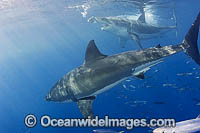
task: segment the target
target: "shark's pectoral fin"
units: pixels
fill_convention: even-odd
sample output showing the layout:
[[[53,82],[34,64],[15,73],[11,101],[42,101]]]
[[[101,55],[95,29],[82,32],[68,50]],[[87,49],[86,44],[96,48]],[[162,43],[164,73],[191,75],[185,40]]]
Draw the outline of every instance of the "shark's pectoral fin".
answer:
[[[94,116],[92,108],[93,99],[94,101],[95,97],[93,96],[89,97],[87,97],[79,99],[77,103],[80,111],[82,114],[84,118],[88,118],[89,115],[92,119]]]
[[[138,36],[136,36],[136,40],[135,38],[136,42],[142,51],[143,49],[142,45]]]
[[[162,59],[155,61],[144,64],[135,68],[134,68],[133,72],[134,70],[133,75],[133,76],[138,78],[143,79],[144,77],[144,73],[148,71],[149,69],[150,71],[150,68],[162,62]]]
[[[120,44],[120,45],[121,48],[125,48],[126,42],[127,44],[127,39],[122,37],[119,38]]]
[[[134,34],[135,33],[128,32],[132,39],[133,40],[135,40],[138,45],[139,46],[142,51],[143,49],[143,48],[139,38],[138,35]]]
[[[134,76],[140,79],[144,79],[145,78],[144,73],[143,71],[142,73],[140,73],[137,75]]]

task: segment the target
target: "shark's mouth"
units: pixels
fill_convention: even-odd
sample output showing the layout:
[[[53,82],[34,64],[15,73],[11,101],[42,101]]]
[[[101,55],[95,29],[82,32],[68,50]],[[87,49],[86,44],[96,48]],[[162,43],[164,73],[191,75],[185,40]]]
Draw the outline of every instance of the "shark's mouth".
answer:
[[[104,30],[102,31],[107,30],[112,28],[112,25],[110,24],[103,24],[101,28],[101,30]]]
[[[103,24],[103,26],[101,28],[102,31],[109,29],[110,29],[111,25],[107,24]]]

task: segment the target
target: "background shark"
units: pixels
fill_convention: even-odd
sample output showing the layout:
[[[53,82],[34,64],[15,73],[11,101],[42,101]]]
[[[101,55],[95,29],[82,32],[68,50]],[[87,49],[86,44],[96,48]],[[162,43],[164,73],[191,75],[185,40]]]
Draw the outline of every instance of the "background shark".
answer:
[[[163,58],[177,53],[183,51],[189,56],[198,64],[200,65],[200,57],[198,49],[197,43],[200,21],[200,12],[196,20],[185,37],[185,38],[181,44],[161,47],[160,45],[150,48],[138,51],[130,51],[110,56],[105,55],[100,52],[96,46],[94,40],[90,41],[86,51],[85,60],[83,64],[66,74],[52,87],[51,91],[47,94],[46,99],[47,101],[66,102],[70,101],[77,102],[80,110],[84,117],[88,117],[89,116],[93,117],[92,104],[97,95],[111,88],[117,84],[131,76],[135,76],[139,78],[144,78],[144,73],[148,70],[153,66],[161,62]]]
[[[135,20],[136,16],[130,15],[125,15],[106,17],[94,17],[94,16],[88,19],[88,22],[95,23],[99,23],[103,25],[101,28],[101,30],[109,32],[115,35],[119,36],[121,48],[122,46],[123,48],[127,41],[131,39],[136,41],[136,42],[142,50],[143,48],[140,41],[140,40],[144,40],[151,39],[157,37],[159,37],[165,33],[172,29],[176,29],[177,25],[178,24],[176,24],[173,26],[158,26],[150,24],[146,22],[145,12],[143,8],[140,9],[141,15],[136,19]],[[175,22],[176,23],[176,17],[174,12],[174,16]]]
[[[153,131],[153,133],[195,133],[200,132],[200,115],[195,119],[193,119],[180,122],[176,123],[176,126],[174,127],[164,127],[158,128]]]

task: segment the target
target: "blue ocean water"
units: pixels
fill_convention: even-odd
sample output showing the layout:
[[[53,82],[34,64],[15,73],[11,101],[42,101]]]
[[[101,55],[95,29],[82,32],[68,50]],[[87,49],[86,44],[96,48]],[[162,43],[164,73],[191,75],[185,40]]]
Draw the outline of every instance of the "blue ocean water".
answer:
[[[66,7],[74,3],[75,1],[62,0],[58,1],[48,0],[44,1],[40,0],[0,0],[0,50],[1,48],[0,57],[0,131],[2,133],[23,133],[27,132],[36,133],[48,132],[49,133],[66,132],[89,133],[95,128],[44,128],[39,124],[29,130],[24,123],[24,119],[27,114],[33,114],[39,118],[43,115],[48,115],[57,118],[82,118],[76,103],[57,103],[45,101],[45,96],[50,89],[65,73],[82,64],[84,60],[85,50],[89,41],[94,39],[101,52],[105,54],[110,55],[138,48],[134,41],[129,41],[124,50],[120,46],[117,37],[109,33],[101,31],[99,24],[92,24],[87,22],[87,17],[82,17],[78,11],[66,9]],[[115,118],[175,118],[177,122],[194,118],[200,114],[200,106],[196,106],[200,100],[200,67],[197,65],[182,52],[173,56],[166,58],[164,62],[154,67],[145,74],[147,78],[140,80],[133,78],[129,81],[125,81],[97,97],[93,105],[94,113],[102,118],[106,115]],[[165,45],[180,43],[200,10],[200,1],[196,0],[175,0],[178,29],[178,36],[176,37],[175,33],[171,32],[162,38],[158,38],[141,42],[147,47],[153,46],[158,44]],[[122,130],[135,133],[147,133],[153,129],[140,127],[129,131],[125,129],[121,128],[112,129],[118,131]],[[116,10],[102,11],[98,8],[97,12],[93,11],[89,12],[88,15],[107,15],[107,12],[116,15]],[[134,101],[147,101],[146,104],[141,104],[135,105],[129,104]],[[152,104],[155,102],[164,102],[167,104]],[[187,73],[182,76],[181,73]]]

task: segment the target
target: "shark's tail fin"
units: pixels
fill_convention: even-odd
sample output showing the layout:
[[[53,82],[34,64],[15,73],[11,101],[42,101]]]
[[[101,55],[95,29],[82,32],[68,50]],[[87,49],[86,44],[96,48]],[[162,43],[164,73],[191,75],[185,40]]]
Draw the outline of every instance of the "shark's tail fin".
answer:
[[[198,38],[199,29],[200,23],[200,11],[195,21],[192,25],[190,29],[186,35],[181,45],[183,48],[185,53],[189,56],[199,65],[200,65],[200,56],[198,48],[198,42],[197,44]]]

